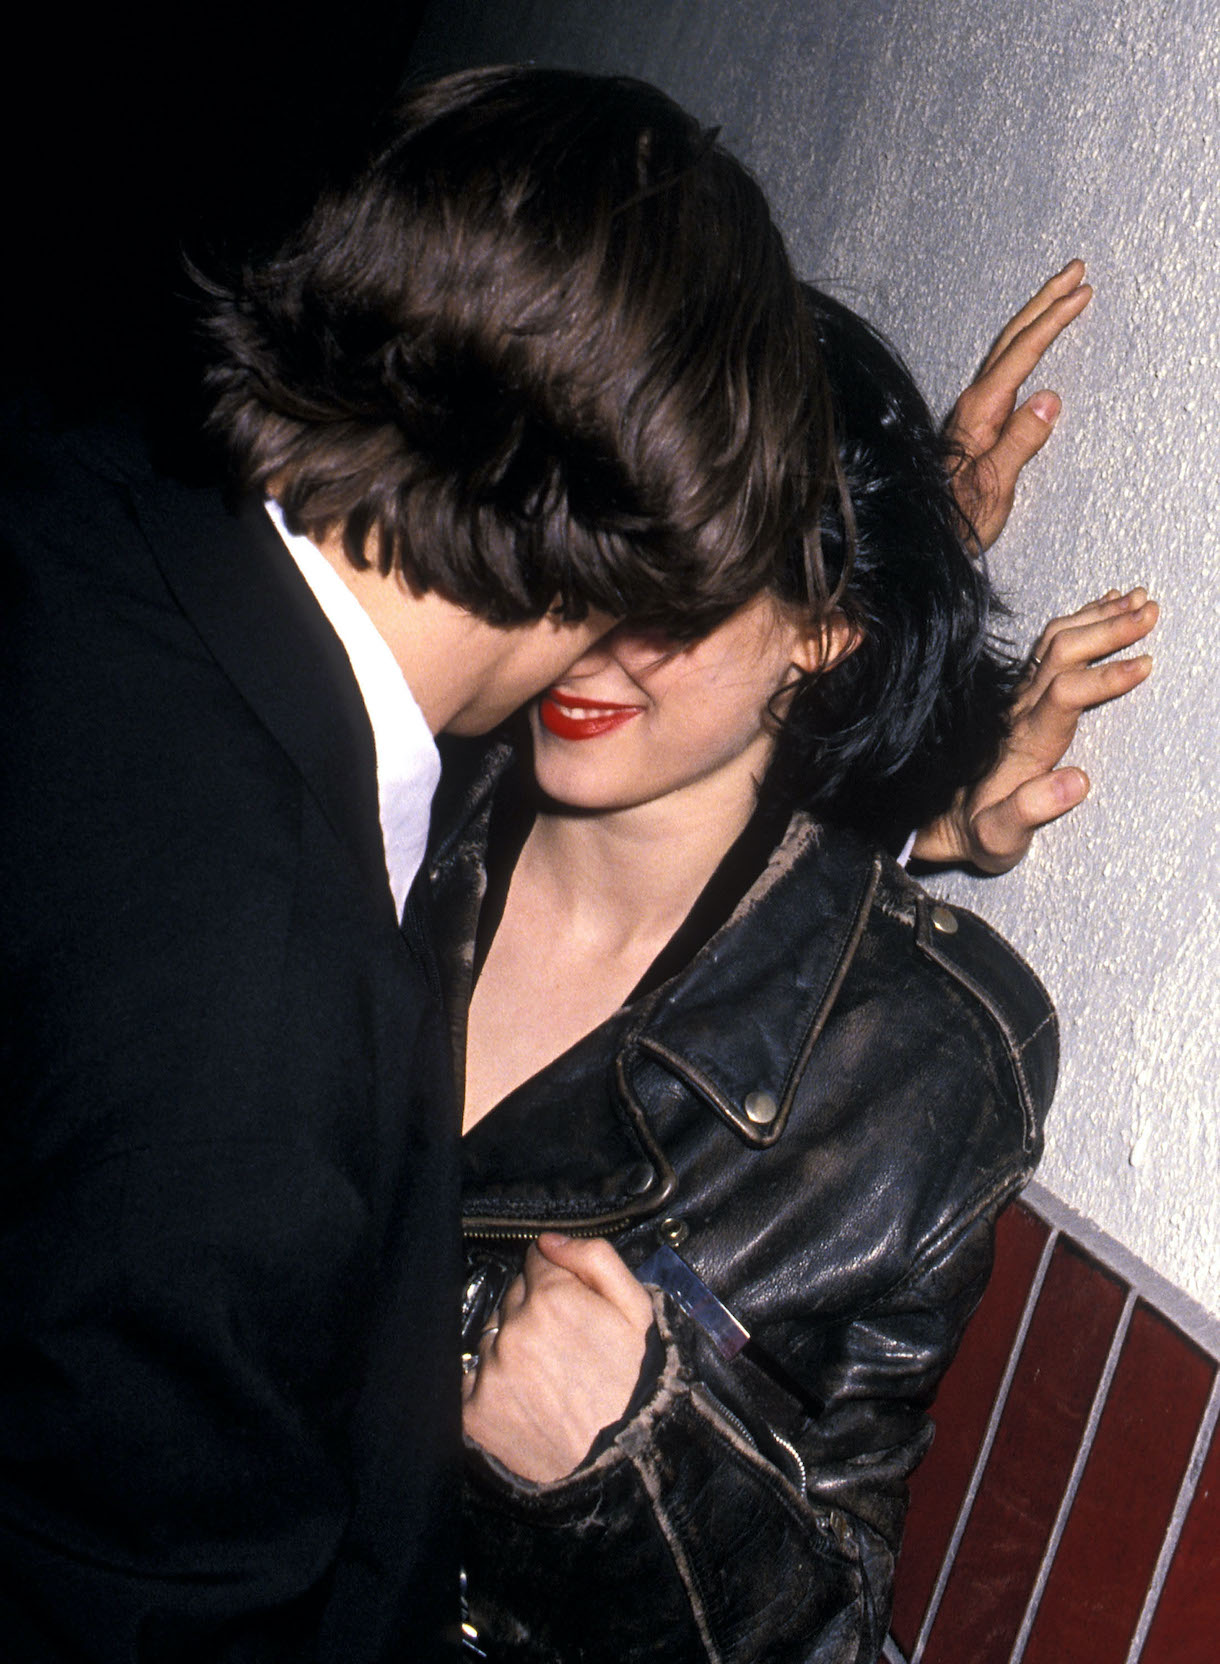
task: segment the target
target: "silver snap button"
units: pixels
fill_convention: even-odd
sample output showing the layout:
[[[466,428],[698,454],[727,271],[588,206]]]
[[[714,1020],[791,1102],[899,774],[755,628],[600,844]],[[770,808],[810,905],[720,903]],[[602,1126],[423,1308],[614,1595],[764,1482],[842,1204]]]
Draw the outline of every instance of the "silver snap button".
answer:
[[[754,1091],[747,1095],[744,1101],[744,1107],[747,1118],[756,1125],[768,1125],[774,1121],[778,1113],[778,1104],[772,1095],[764,1091]]]
[[[959,928],[957,919],[951,909],[942,904],[937,904],[931,910],[931,919],[934,929],[945,934],[955,934]]]
[[[662,1221],[658,1228],[658,1234],[668,1246],[675,1248],[681,1245],[689,1235],[689,1227],[685,1220],[670,1217]]]

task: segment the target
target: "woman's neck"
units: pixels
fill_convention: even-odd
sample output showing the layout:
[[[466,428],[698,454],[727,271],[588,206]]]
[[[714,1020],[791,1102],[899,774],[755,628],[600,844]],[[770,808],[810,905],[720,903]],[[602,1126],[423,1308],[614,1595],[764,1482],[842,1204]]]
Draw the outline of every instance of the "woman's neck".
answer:
[[[680,925],[707,882],[750,818],[756,801],[752,780],[748,792],[726,801],[724,793],[689,791],[680,803],[667,799],[619,810],[585,814],[557,808],[540,811],[520,858],[531,882],[546,898],[567,931],[587,943],[591,952],[614,953],[640,941],[659,949]]]
[[[752,781],[748,792],[727,803],[723,791],[684,791],[680,805],[669,799],[597,814],[549,810],[537,816],[512,876],[504,910],[471,1002],[467,1035],[465,1129],[473,1125],[504,1096],[618,1011],[673,935],[749,819],[755,799]]]

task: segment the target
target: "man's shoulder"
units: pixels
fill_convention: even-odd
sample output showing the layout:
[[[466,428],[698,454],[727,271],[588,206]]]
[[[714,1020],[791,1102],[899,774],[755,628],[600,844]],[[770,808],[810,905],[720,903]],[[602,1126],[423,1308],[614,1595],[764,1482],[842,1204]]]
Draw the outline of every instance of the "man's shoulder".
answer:
[[[0,413],[0,523],[3,527],[4,560],[10,576],[27,564],[49,574],[58,568],[86,579],[94,572],[109,584],[119,549],[147,556],[149,520],[155,514],[189,540],[195,524],[230,518],[215,469],[167,469],[151,452],[145,423],[135,411],[118,408],[85,422],[63,424],[47,406],[30,396],[7,401]]]
[[[120,407],[86,421],[66,423],[58,417],[52,407],[33,393],[9,397],[0,408],[0,487],[7,496],[34,500],[43,495],[63,503],[97,499],[152,478],[154,470],[141,422],[134,412]]]

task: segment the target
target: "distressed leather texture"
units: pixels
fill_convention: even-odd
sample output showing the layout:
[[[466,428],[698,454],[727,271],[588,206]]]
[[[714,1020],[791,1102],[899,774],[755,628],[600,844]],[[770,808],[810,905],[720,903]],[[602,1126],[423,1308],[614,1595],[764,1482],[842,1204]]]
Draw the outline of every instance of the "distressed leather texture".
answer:
[[[749,1346],[728,1363],[667,1297],[655,1297],[666,1361],[639,1410],[598,1454],[561,1482],[536,1486],[468,1449],[464,1549],[471,1640],[488,1658],[527,1662],[873,1664],[884,1640],[910,1475],[933,1436],[927,1410],[991,1270],[995,1217],[1033,1172],[1057,1069],[1057,1021],[1044,989],[1016,954],[973,914],[937,905],[885,854],[797,813],[758,880],[682,973],[613,1018],[497,1106],[464,1140],[463,1207],[467,1246],[466,1333],[475,1335],[540,1227],[608,1235],[633,1267],[667,1241],[751,1333]],[[484,869],[487,812],[505,756],[496,750],[474,780],[431,864],[432,887],[459,1057]]]

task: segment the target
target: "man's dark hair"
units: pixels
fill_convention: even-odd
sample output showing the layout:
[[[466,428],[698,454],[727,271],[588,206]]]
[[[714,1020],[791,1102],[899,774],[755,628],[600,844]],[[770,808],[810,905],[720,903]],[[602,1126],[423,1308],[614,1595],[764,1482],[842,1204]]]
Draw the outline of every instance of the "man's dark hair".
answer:
[[[290,528],[317,535],[340,527],[352,563],[378,562],[498,623],[537,617],[557,602],[569,618],[595,606],[689,639],[712,626],[769,581],[777,550],[816,526],[830,458],[826,384],[807,312],[759,186],[707,131],[658,90],[633,80],[511,66],[464,72],[412,91],[394,113],[387,142],[358,176],[326,190],[305,222],[271,257],[248,263],[233,282],[207,282],[213,418],[244,488],[275,492]]]
[[[803,290],[831,384],[840,489],[824,499],[821,529],[822,583],[812,596],[801,562],[789,559],[772,588],[784,599],[821,617],[829,595],[857,636],[856,648],[825,674],[803,677],[784,718],[770,786],[822,815],[897,841],[949,806],[957,789],[980,778],[993,764],[1005,735],[1019,664],[989,636],[992,619],[1004,613],[981,561],[971,558],[973,538],[952,493],[950,472],[956,459],[904,363],[879,333],[843,304],[807,285]]]

